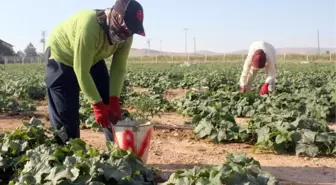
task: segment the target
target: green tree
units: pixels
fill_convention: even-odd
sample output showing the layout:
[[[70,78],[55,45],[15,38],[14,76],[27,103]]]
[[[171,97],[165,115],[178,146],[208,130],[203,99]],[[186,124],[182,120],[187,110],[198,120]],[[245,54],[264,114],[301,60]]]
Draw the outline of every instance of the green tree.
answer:
[[[23,57],[25,55],[24,52],[20,51],[19,51],[15,54],[18,56]]]
[[[26,56],[30,57],[33,56],[37,56],[38,55],[36,51],[36,48],[32,45],[34,44],[30,43],[29,44],[25,50],[24,51],[26,55]]]

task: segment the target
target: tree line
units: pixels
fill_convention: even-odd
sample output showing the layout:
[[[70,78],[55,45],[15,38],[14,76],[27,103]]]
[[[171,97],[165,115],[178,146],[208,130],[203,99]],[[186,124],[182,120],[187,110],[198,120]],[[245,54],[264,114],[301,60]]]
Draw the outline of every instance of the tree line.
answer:
[[[34,57],[39,55],[36,50],[36,49],[32,43],[29,43],[27,47],[23,50],[25,51],[19,51],[15,52],[12,47],[9,46],[0,42],[0,54],[4,56],[11,56],[30,57]]]

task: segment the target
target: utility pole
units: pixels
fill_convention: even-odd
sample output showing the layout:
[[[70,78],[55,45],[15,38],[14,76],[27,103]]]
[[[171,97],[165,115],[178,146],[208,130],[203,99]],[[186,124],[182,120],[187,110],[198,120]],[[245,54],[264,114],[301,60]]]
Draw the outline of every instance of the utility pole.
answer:
[[[187,33],[188,29],[187,28],[183,29],[185,30],[185,53],[186,57],[188,57],[187,46]]]
[[[40,41],[43,45],[43,49],[42,53],[45,52],[45,41],[46,43],[45,39],[46,31],[42,31],[42,37]]]
[[[194,54],[196,54],[196,38],[194,36]]]
[[[147,56],[149,56],[150,47],[151,41],[150,39],[147,39],[147,45],[148,47],[147,52]]]
[[[319,30],[317,28],[317,37],[318,51],[319,56],[320,54],[320,47],[319,34]]]
[[[160,40],[160,55],[162,55],[162,40]]]

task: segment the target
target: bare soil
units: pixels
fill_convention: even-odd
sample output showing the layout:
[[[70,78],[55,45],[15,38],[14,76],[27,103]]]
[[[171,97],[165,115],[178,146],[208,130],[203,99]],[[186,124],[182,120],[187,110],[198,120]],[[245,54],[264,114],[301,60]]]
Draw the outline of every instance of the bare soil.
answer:
[[[224,162],[226,154],[233,152],[244,152],[253,157],[260,162],[264,170],[270,172],[280,179],[290,182],[305,184],[333,184],[335,181],[335,158],[314,158],[298,157],[291,155],[281,155],[261,153],[253,153],[251,145],[238,143],[224,144],[214,144],[208,141],[196,138],[191,130],[161,129],[155,129],[152,139],[147,164],[161,170],[163,178],[168,178],[170,173],[177,169],[187,169],[192,168],[197,165],[218,165]],[[97,132],[90,130],[81,130],[81,138],[94,147],[105,149],[105,139],[103,133]],[[9,117],[5,115],[0,115],[0,131],[10,131],[15,129],[21,125],[22,121],[30,121],[25,118],[21,119],[19,116]],[[155,119],[158,124],[167,125],[167,127],[174,125],[183,125],[186,118],[171,113],[163,116],[159,119]],[[41,110],[46,109],[42,107]]]
[[[164,92],[163,96],[169,101],[171,101],[175,99],[180,98],[184,96],[188,90],[189,89],[183,89],[180,88],[176,89],[168,89]],[[136,92],[142,93],[143,92],[147,92],[148,90],[148,88],[134,87],[132,87],[132,90]]]
[[[148,88],[136,87],[132,87],[132,90],[139,93],[146,92],[148,91]]]
[[[215,144],[205,140],[200,140],[194,136],[191,126],[186,126],[187,129],[177,129],[175,128],[185,126],[185,122],[190,122],[191,118],[181,116],[174,113],[166,113],[160,117],[156,117],[151,121],[155,122],[156,127],[162,129],[154,129],[147,164],[154,167],[158,168],[161,172],[163,179],[167,179],[172,172],[177,169],[187,169],[192,168],[197,165],[201,166],[206,165],[218,165],[223,163],[227,154],[231,152],[243,152],[259,161],[263,169],[273,174],[278,178],[284,181],[282,184],[294,184],[298,185],[311,184],[335,184],[336,177],[336,173],[335,169],[336,159],[327,157],[319,158],[298,157],[293,155],[277,155],[273,153],[253,153],[251,145],[239,143]],[[21,125],[22,121],[27,121],[31,118],[19,116],[9,116],[4,114],[0,114],[0,132],[5,131],[10,131],[15,129]],[[105,149],[105,138],[103,133],[92,131],[93,130],[81,130],[81,138],[90,145],[98,148]],[[38,104],[36,115],[40,118],[44,120],[49,127],[49,123],[47,117],[47,105],[45,101]],[[241,125],[246,125],[246,119],[238,118],[237,123]],[[171,95],[171,97],[175,97],[181,94],[182,90],[177,90],[176,95]],[[174,90],[169,93],[174,94]]]
[[[164,93],[164,97],[169,101],[180,98],[184,97],[186,93],[189,90],[187,89],[169,89]]]

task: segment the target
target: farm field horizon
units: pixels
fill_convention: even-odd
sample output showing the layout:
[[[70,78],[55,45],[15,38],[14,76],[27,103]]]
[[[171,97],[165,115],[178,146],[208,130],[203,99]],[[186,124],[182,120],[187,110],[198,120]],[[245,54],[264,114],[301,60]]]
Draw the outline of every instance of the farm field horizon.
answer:
[[[259,71],[251,92],[240,93],[239,79],[243,66],[243,62],[179,63],[128,63],[126,76],[121,98],[125,111],[135,117],[149,119],[154,125],[147,165],[158,170],[157,175],[164,181],[182,185],[183,175],[177,171],[202,166],[193,174],[197,179],[206,173],[201,171],[207,169],[213,173],[217,170],[224,173],[226,169],[208,169],[208,166],[218,166],[223,164],[232,167],[231,171],[241,175],[241,181],[233,181],[238,184],[251,177],[245,174],[253,174],[256,179],[262,178],[271,185],[275,178],[282,184],[331,184],[335,183],[336,141],[335,123],[336,109],[336,82],[335,62],[314,62],[302,64],[298,62],[279,62],[276,80],[276,91],[263,96],[257,94],[266,77],[264,72]],[[49,122],[44,78],[45,64],[7,64],[4,70],[0,70],[0,157],[0,169],[12,174],[12,182],[20,183],[24,176],[15,170],[24,169],[33,161],[25,160],[13,162],[16,157],[24,155],[27,150],[33,150],[46,143],[28,134],[31,140],[24,140],[24,132],[38,132],[30,127],[47,129],[51,126]],[[86,99],[81,95],[80,100],[81,138],[86,144],[95,149],[110,150],[101,131],[100,127],[95,121],[93,113]],[[33,117],[42,121],[45,125],[29,126],[19,134],[14,132],[21,126],[23,121],[28,122]],[[251,157],[260,163],[262,172],[256,174],[251,172],[251,166],[257,164],[247,157]],[[0,175],[0,184],[6,184],[10,180]],[[29,147],[23,148],[14,144],[22,145],[24,141],[29,142]],[[181,181],[173,181],[171,173],[175,174]],[[232,178],[228,176],[226,181],[232,183]],[[245,158],[238,152],[246,153],[247,158]],[[238,166],[239,172],[231,166]],[[186,175],[193,172],[183,171]],[[6,157],[12,161],[3,161]],[[7,131],[11,134],[1,134]],[[239,163],[238,158],[244,161]]]

